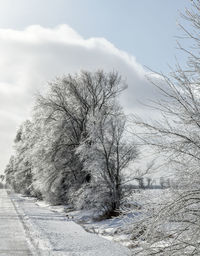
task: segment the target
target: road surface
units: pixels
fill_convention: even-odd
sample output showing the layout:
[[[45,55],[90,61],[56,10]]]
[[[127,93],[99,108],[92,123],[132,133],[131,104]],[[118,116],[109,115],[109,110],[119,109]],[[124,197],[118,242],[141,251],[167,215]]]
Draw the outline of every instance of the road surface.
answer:
[[[22,256],[32,255],[26,237],[26,235],[22,222],[21,222],[14,206],[5,189],[0,189],[0,256],[7,256],[14,255],[12,256],[24,255]]]
[[[17,256],[38,255],[44,256],[48,255],[53,256],[127,256],[131,255],[129,250],[127,248],[123,247],[118,244],[100,237],[94,234],[86,232],[81,226],[70,220],[67,220],[66,216],[36,204],[34,198],[23,198],[23,197],[12,193],[8,195],[5,189],[0,189],[0,256],[4,255],[6,256],[13,255]]]

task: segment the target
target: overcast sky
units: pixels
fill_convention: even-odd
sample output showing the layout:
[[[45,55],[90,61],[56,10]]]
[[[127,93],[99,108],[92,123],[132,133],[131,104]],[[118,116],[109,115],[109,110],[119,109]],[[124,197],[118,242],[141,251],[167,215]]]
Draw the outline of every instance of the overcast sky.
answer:
[[[144,112],[143,108],[138,102],[144,102],[155,97],[155,92],[147,82],[145,77],[146,73],[144,65],[159,71],[168,72],[168,64],[174,65],[177,53],[175,36],[179,33],[177,26],[177,20],[179,16],[179,11],[184,11],[185,7],[190,6],[189,0],[98,0],[0,0],[0,131],[0,167],[3,171],[11,153],[13,139],[19,125],[24,119],[29,117],[30,109],[36,90],[42,90],[50,80],[57,76],[73,72],[77,72],[81,69],[94,70],[101,68],[107,71],[118,70],[130,86],[121,101],[126,110],[138,113]]]

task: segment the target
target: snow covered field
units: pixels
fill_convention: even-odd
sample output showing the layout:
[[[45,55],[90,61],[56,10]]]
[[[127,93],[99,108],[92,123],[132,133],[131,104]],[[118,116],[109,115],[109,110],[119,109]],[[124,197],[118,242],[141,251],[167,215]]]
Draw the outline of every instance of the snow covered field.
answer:
[[[33,245],[34,249],[33,253],[36,255],[52,255],[87,256],[122,256],[131,255],[130,250],[112,241],[100,237],[100,236],[86,232],[82,227],[74,222],[63,213],[59,212],[58,213],[59,207],[53,209],[36,202],[35,198],[27,198],[11,193],[10,196],[24,225],[27,239],[29,243]]]

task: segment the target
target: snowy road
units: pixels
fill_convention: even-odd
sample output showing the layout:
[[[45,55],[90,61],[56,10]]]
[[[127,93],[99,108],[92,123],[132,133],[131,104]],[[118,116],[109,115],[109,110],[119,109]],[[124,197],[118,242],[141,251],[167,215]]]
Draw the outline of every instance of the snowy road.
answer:
[[[22,256],[32,255],[31,253],[27,242],[26,237],[25,231],[23,225],[18,216],[14,206],[12,202],[8,196],[6,190],[2,189],[0,189],[0,255],[3,256],[3,255],[7,256],[14,255],[12,256],[24,255]]]
[[[130,251],[126,248],[93,234],[87,232],[79,225],[69,220],[62,214],[54,212],[47,208],[39,206],[35,203],[35,199],[25,198],[19,196],[15,194],[12,194],[8,196],[5,190],[0,190],[0,250],[0,255],[14,255],[19,256],[34,255],[77,256],[123,256],[130,255]],[[30,253],[28,245],[31,248],[32,254]]]

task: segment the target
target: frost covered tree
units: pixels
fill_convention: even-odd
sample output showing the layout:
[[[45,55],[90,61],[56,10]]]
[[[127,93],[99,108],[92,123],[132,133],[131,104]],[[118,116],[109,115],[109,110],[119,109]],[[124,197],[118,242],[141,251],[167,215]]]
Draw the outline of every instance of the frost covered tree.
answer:
[[[26,121],[20,128],[17,134],[15,142],[15,154],[6,170],[6,177],[7,181],[16,191],[28,194],[33,194],[54,204],[65,203],[71,203],[75,208],[92,207],[97,207],[105,208],[104,213],[112,215],[118,211],[124,193],[122,183],[125,179],[124,172],[129,163],[136,158],[137,152],[133,142],[129,143],[125,131],[126,118],[117,100],[118,95],[124,90],[126,86],[117,72],[106,73],[102,71],[98,71],[93,73],[84,71],[73,76],[70,75],[58,78],[49,84],[48,91],[42,95],[38,94],[31,121]]]
[[[12,155],[9,160],[9,162],[6,167],[4,173],[5,171],[5,178],[6,176],[5,180],[6,184],[14,189],[15,189],[15,177],[14,179],[15,170],[14,163],[15,159],[13,155]]]
[[[162,80],[162,86],[158,83],[154,83],[163,96],[162,100],[155,103],[154,107],[162,113],[162,117],[159,121],[148,123],[137,119],[137,123],[146,129],[146,135],[142,138],[145,143],[154,147],[163,155],[165,154],[171,162],[172,167],[176,172],[176,176],[177,184],[171,199],[162,207],[158,208],[152,218],[147,218],[147,220],[143,239],[146,239],[148,246],[144,247],[140,255],[174,255],[178,256],[185,255],[200,255],[200,158],[200,54],[200,1],[193,1],[193,5],[191,10],[187,10],[184,16],[190,23],[192,27],[190,31],[183,27],[182,28],[186,37],[193,42],[191,49],[184,49],[179,45],[181,50],[188,54],[187,66],[183,69],[178,64],[176,69],[168,77],[162,74],[158,74],[160,80]]]
[[[84,168],[90,171],[92,178],[93,178],[92,189],[96,189],[97,194],[96,205],[99,205],[101,209],[104,209],[103,213],[105,217],[117,215],[119,214],[122,198],[124,197],[125,189],[124,182],[126,179],[125,170],[128,165],[137,157],[138,153],[135,145],[132,141],[128,141],[128,137],[125,133],[126,118],[121,109],[118,105],[112,105],[112,115],[108,115],[103,112],[98,114],[97,118],[90,123],[90,135],[83,145],[80,146],[79,151],[84,160]]]
[[[16,139],[15,137],[14,145],[15,155],[10,158],[10,161],[5,171],[7,184],[10,184],[13,188],[14,186],[15,191],[28,195],[32,195],[33,191],[32,184],[32,167],[30,159],[30,152],[32,148],[33,144],[33,142],[31,139],[32,130],[32,126],[31,122],[27,119],[21,126],[17,132]]]
[[[83,168],[84,158],[82,161],[76,152],[78,147],[87,140],[89,136],[88,123],[91,118],[95,118],[100,111],[105,110],[106,115],[110,115],[113,101],[120,92],[124,89],[124,85],[117,73],[110,73],[106,74],[102,70],[94,73],[87,72],[83,72],[79,75],[73,76],[69,75],[65,77],[57,79],[49,85],[49,91],[45,96],[39,95],[35,109],[35,123],[39,124],[40,134],[43,134],[38,141],[40,145],[36,149],[34,169],[34,174],[36,178],[36,187],[42,185],[44,190],[45,184],[48,195],[51,187],[55,190],[63,191],[65,199],[70,190],[77,190],[88,179],[90,174],[87,170]],[[43,154],[40,153],[43,148]],[[41,159],[41,163],[37,160]]]

